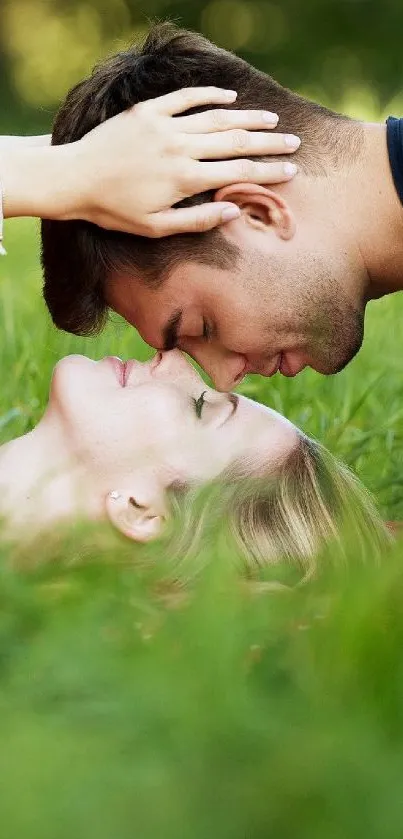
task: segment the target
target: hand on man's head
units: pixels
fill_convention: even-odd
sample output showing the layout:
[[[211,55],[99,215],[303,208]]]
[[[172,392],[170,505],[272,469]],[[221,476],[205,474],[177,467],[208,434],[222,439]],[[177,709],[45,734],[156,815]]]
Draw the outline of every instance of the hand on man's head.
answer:
[[[299,147],[299,139],[268,131],[276,127],[279,118],[274,114],[261,110],[231,110],[227,107],[236,101],[236,92],[213,87],[196,87],[176,91],[138,104],[93,129],[76,144],[78,175],[82,193],[82,201],[75,214],[102,227],[154,238],[185,232],[205,232],[240,215],[237,205],[228,201],[213,202],[191,207],[172,209],[174,205],[193,195],[253,177],[256,183],[277,183],[290,180],[298,169],[293,163],[245,160],[245,155],[260,156],[291,153]],[[178,116],[181,112],[209,105],[227,106],[197,114]]]

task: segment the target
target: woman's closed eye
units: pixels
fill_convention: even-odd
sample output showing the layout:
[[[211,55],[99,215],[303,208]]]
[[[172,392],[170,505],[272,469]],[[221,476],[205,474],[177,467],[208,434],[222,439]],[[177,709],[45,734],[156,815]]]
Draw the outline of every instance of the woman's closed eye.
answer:
[[[217,402],[217,400],[209,401],[204,398],[207,391],[203,391],[198,399],[193,398],[193,404],[197,418],[200,419],[204,416],[204,409],[211,418],[212,419],[216,419],[218,425],[222,425],[233,416],[238,406],[239,400],[237,396],[231,393],[226,395],[223,399],[221,396]]]
[[[206,391],[203,391],[199,398],[197,400],[193,398],[193,401],[195,408],[197,418],[199,419],[201,418],[203,406],[205,402],[205,398],[204,398]]]

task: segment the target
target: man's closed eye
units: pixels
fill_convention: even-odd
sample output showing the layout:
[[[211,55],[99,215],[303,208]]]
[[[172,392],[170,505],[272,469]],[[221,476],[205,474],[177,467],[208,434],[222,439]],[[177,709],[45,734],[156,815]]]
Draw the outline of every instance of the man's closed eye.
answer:
[[[214,334],[214,330],[212,325],[204,318],[203,319],[203,332],[202,334],[203,340],[207,342],[211,340]]]

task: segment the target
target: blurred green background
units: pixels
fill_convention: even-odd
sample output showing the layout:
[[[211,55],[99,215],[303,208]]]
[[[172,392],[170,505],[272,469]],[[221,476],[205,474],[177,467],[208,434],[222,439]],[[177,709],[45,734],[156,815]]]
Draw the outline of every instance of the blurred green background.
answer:
[[[169,18],[202,32],[220,45],[236,51],[286,85],[347,111],[375,117],[403,109],[403,68],[401,39],[403,30],[403,3],[399,0],[245,0],[1,0],[0,43],[0,129],[3,133],[17,131],[44,132],[48,130],[55,107],[68,88],[86,74],[99,57],[112,52],[144,33],[153,18]]]

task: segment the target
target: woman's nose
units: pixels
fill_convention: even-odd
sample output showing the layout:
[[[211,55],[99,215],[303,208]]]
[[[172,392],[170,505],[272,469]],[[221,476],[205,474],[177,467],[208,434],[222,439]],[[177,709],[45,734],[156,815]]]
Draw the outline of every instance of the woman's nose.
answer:
[[[178,349],[174,349],[169,351],[160,351],[156,353],[150,365],[154,376],[157,378],[177,381],[186,382],[191,386],[192,384],[196,386],[203,383],[202,379],[191,363],[186,357],[183,352]]]
[[[207,345],[197,346],[195,342],[189,341],[189,345],[184,347],[185,351],[195,359],[198,364],[202,367],[212,380],[215,386],[218,391],[227,392],[231,390],[239,384],[245,374],[247,366],[247,360],[244,355],[221,349],[212,345]]]

